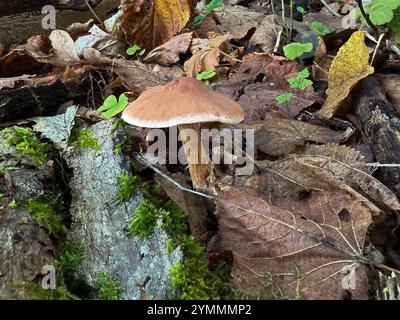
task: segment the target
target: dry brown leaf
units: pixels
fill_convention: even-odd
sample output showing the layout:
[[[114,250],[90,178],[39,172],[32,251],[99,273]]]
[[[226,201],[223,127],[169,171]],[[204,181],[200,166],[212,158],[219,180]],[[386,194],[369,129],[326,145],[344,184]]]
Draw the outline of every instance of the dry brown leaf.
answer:
[[[306,299],[344,299],[348,297],[348,292],[343,286],[345,274],[344,270],[355,270],[355,288],[349,290],[352,299],[368,299],[368,281],[364,265],[360,264],[362,259],[365,237],[368,226],[372,223],[371,214],[368,208],[348,194],[333,191],[312,193],[309,198],[275,198],[272,202],[236,188],[231,188],[219,194],[216,214],[219,220],[220,234],[224,249],[233,251],[234,262],[231,274],[234,285],[246,295],[264,299],[282,297]]]
[[[338,132],[325,127],[291,119],[265,119],[261,124],[252,125],[247,127],[255,129],[255,144],[257,149],[269,155],[275,156],[279,156],[292,153],[296,150],[296,146],[300,146],[304,145],[308,142],[327,143],[338,143],[346,141],[351,136],[354,131],[352,128],[342,132]]]
[[[75,50],[75,44],[73,40],[69,34],[65,31],[61,30],[53,30],[49,37],[52,46],[52,50],[49,55],[45,55],[40,51],[29,51],[36,60],[43,63],[48,63],[57,66],[65,67],[73,63],[81,63],[80,59]]]
[[[303,91],[290,88],[290,86],[287,80],[292,77],[297,75],[296,63],[292,61],[288,61],[283,58],[272,56],[268,54],[259,54],[256,53],[247,55],[243,58],[242,63],[232,70],[227,81],[218,86],[219,90],[239,102],[246,111],[245,118],[245,122],[249,123],[264,120],[268,111],[277,111],[289,118],[294,118],[301,110],[310,106],[314,103],[317,97],[312,87],[309,87]],[[294,95],[291,101],[282,105],[277,104],[276,100],[276,96],[285,92],[290,92]]]
[[[374,68],[369,65],[369,54],[367,46],[365,44],[365,33],[362,31],[355,31],[348,41],[340,48],[335,58],[332,62],[329,72],[328,79],[329,85],[327,98],[322,108],[319,112],[320,115],[326,118],[330,118],[340,106],[349,94],[352,88],[361,80],[374,72]]]
[[[276,24],[274,20],[275,15],[267,15],[257,28],[254,34],[250,40],[249,43],[250,46],[259,46],[264,52],[268,53],[272,53],[274,49],[276,42],[278,33],[282,30],[282,27]]]
[[[172,65],[176,63],[180,60],[180,54],[183,54],[187,52],[191,43],[193,35],[193,32],[189,32],[174,37],[168,41],[164,44],[154,49],[148,54],[144,60],[144,62],[149,63],[156,63],[164,66],[168,66]]]
[[[191,50],[193,54],[191,58],[185,62],[184,66],[184,70],[187,76],[195,78],[197,74],[206,71],[215,71],[219,65],[219,61],[221,53],[221,47],[232,37],[228,34],[223,35],[219,36],[209,39],[193,39],[192,43]]]
[[[121,28],[123,35],[127,42],[132,45],[137,44],[149,51],[165,43],[175,35],[181,31],[189,21],[191,13],[195,6],[196,1],[190,0],[122,0],[121,5],[123,12]]]
[[[324,191],[333,189],[347,192],[356,199],[363,202],[375,216],[382,217],[382,211],[400,211],[400,205],[399,201],[392,191],[372,176],[367,167],[361,153],[349,147],[332,144],[320,146],[309,146],[304,154],[289,156],[285,159],[276,162],[261,164],[261,170],[267,172],[263,183],[264,187],[263,192],[272,195],[276,195],[289,196],[299,194],[305,191],[315,190]]]
[[[183,70],[178,67],[166,67],[150,64],[145,64],[139,61],[130,61],[123,59],[118,59],[112,64],[111,70],[119,76],[123,85],[129,90],[138,89],[143,89],[162,84],[177,78],[182,74]]]
[[[241,39],[245,37],[251,29],[256,30],[260,23],[264,20],[265,16],[264,14],[239,5],[231,6],[227,5],[229,6],[225,6],[223,10],[214,12],[219,25],[220,30],[225,33],[227,32],[231,34],[233,39]]]

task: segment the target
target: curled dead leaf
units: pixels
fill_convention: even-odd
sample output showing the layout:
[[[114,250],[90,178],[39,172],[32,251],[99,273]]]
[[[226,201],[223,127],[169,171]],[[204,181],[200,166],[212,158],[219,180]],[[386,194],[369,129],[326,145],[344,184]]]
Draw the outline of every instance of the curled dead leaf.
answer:
[[[219,65],[219,61],[221,53],[221,47],[232,37],[228,34],[224,34],[210,39],[193,39],[191,49],[193,55],[190,59],[185,62],[184,66],[184,70],[187,76],[195,78],[197,74],[206,71],[215,71]]]
[[[174,64],[178,62],[180,58],[180,54],[183,54],[187,52],[191,43],[193,35],[193,31],[188,33],[184,33],[180,35],[174,37],[168,41],[164,44],[154,49],[148,54],[144,60],[144,62],[149,63],[155,63],[159,64],[163,66],[169,66]]]
[[[355,31],[350,38],[339,50],[331,65],[328,76],[328,81],[329,85],[327,98],[322,108],[319,112],[322,117],[329,118],[332,116],[349,94],[352,88],[361,80],[374,72],[374,68],[369,65],[369,54],[367,46],[365,44],[365,33],[362,31]]]
[[[181,31],[189,21],[191,13],[194,9],[196,1],[190,0],[122,0],[121,5],[123,11],[123,15],[121,27],[121,34],[130,45],[137,44],[149,51],[165,43],[175,35]]]

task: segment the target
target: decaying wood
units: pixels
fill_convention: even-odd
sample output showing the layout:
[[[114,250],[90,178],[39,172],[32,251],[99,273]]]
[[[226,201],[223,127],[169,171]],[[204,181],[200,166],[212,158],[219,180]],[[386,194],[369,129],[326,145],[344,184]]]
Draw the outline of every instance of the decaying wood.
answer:
[[[24,87],[22,88],[0,91],[0,122],[12,121],[17,119],[45,115],[53,115],[62,104],[72,99],[85,105],[90,104],[101,88],[95,83],[97,78],[89,74],[82,79],[76,79],[65,82],[57,81],[51,84],[34,88]]]
[[[7,45],[21,41],[38,34],[48,34],[53,30],[44,30],[42,26],[42,21],[45,15],[41,13],[42,7],[46,5],[53,5],[59,9],[56,15],[56,24],[58,29],[63,29],[76,22],[85,22],[94,18],[93,14],[86,6],[84,0],[19,0],[15,1],[2,1],[0,4],[0,42]],[[104,20],[110,12],[119,6],[119,0],[103,0],[94,10],[97,16]],[[85,11],[77,11],[76,9],[82,10],[86,7]],[[95,3],[100,2],[96,0]]]
[[[395,107],[386,100],[384,90],[375,76],[370,76],[360,82],[354,94],[355,100],[355,110],[361,122],[364,137],[366,141],[371,147],[377,161],[382,164],[400,164],[400,114],[396,111]],[[400,167],[380,167],[379,169],[382,175],[382,182],[391,189],[400,197]]]

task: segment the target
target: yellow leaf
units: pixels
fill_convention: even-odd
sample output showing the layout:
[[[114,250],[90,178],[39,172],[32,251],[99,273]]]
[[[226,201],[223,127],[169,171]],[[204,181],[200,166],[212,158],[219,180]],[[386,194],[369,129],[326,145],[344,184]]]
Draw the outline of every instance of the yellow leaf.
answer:
[[[137,44],[149,51],[165,43],[184,28],[189,21],[191,13],[194,9],[196,0],[122,0],[121,5],[123,11],[123,15],[121,27],[121,34],[127,41],[130,45]]]
[[[373,73],[374,73],[374,68],[369,65],[369,54],[367,46],[365,44],[365,33],[362,31],[355,31],[350,38],[340,49],[332,63],[329,71],[328,80],[329,85],[327,98],[321,110],[319,111],[320,115],[326,118],[330,118],[349,94],[352,88],[362,79]]]

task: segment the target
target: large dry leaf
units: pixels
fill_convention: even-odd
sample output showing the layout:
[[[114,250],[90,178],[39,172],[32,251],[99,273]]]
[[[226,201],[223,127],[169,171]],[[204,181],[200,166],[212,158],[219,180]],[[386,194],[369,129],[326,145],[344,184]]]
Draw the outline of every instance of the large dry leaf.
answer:
[[[210,39],[193,39],[191,49],[193,55],[190,59],[185,62],[184,67],[185,72],[187,76],[195,78],[197,74],[198,74],[204,71],[215,71],[219,65],[219,61],[221,53],[221,47],[232,37],[228,34],[224,34]]]
[[[365,44],[365,33],[362,31],[355,31],[350,38],[340,49],[332,63],[329,72],[328,79],[329,85],[327,98],[322,108],[319,113],[326,118],[330,118],[349,94],[352,88],[361,80],[374,72],[374,68],[369,65],[369,54],[367,46]]]
[[[121,5],[123,12],[123,17],[121,27],[124,36],[128,43],[133,44],[137,44],[149,51],[165,43],[175,35],[181,31],[189,21],[191,13],[195,5],[195,1],[191,0],[122,0]]]
[[[156,63],[164,66],[168,66],[172,65],[176,63],[180,60],[180,54],[185,54],[188,50],[194,33],[190,32],[189,33],[185,33],[174,37],[164,44],[154,49],[148,54],[144,60],[144,62],[149,63]]]
[[[50,35],[49,39],[51,43],[52,49],[49,54],[44,53],[41,47],[37,47],[33,48],[26,46],[24,49],[24,51],[39,62],[51,64],[56,66],[65,67],[71,64],[76,63],[81,63],[80,59],[75,50],[75,44],[73,40],[69,34],[65,31],[61,30],[53,30]]]
[[[264,52],[269,53],[273,53],[277,39],[278,34],[282,29],[282,27],[276,24],[274,20],[275,15],[267,15],[257,28],[254,34],[250,40],[249,43],[250,46],[257,46],[261,47]]]
[[[321,191],[332,190],[331,189],[344,191],[365,204],[373,214],[379,217],[382,216],[382,211],[396,211],[400,210],[400,205],[399,201],[392,191],[372,176],[368,170],[362,155],[357,151],[349,147],[331,144],[322,146],[309,146],[304,154],[288,156],[287,158],[279,161],[267,163],[262,162],[260,168],[267,173],[262,184],[264,187],[263,192],[272,195],[282,195],[289,196],[299,194],[305,191],[317,190]]]
[[[234,39],[241,39],[245,37],[251,29],[255,30],[264,19],[265,15],[245,7],[236,5],[237,6],[225,6],[223,10],[214,12],[217,20],[218,20],[218,26],[223,32],[227,32],[231,34]]]
[[[255,54],[246,55],[243,59],[242,62],[236,69],[232,70],[228,80],[220,85],[218,89],[227,95],[239,102],[246,111],[245,118],[245,122],[253,122],[265,119],[267,111],[277,111],[289,118],[294,118],[301,110],[310,106],[314,103],[317,97],[312,87],[310,87],[302,91],[291,88],[287,80],[297,75],[296,63],[292,61],[288,61],[283,58],[272,56],[268,54]],[[279,105],[276,101],[276,97],[283,92],[291,92],[293,96],[292,100],[285,104]]]
[[[325,127],[291,119],[267,119],[260,123],[246,127],[255,128],[255,144],[257,149],[269,155],[275,156],[279,156],[292,153],[296,150],[296,146],[300,146],[304,145],[308,142],[327,143],[338,143],[346,141],[354,131],[351,127],[347,131],[338,132]]]
[[[352,299],[368,299],[368,282],[364,266],[361,264],[366,231],[372,221],[369,209],[350,195],[339,192],[315,192],[307,198],[276,198],[270,201],[236,188],[231,188],[219,193],[216,212],[219,222],[221,239],[225,250],[232,250],[234,257],[234,263],[232,271],[232,279],[235,286],[248,295],[268,299],[280,293],[291,298],[310,299],[345,299],[350,291]],[[351,289],[343,286],[345,274],[344,269],[355,269],[355,288]]]

